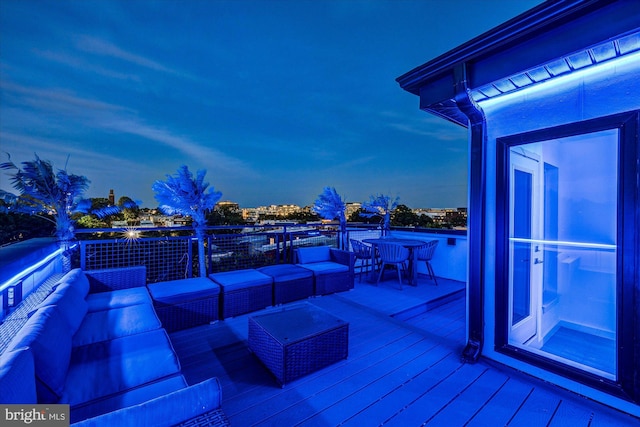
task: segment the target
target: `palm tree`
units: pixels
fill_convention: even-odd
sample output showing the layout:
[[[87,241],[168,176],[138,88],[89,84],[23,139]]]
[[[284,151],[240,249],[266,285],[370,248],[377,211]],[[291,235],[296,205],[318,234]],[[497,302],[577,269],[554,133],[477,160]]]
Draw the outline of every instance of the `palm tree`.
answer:
[[[155,193],[155,197],[159,204],[159,208],[167,215],[180,214],[191,217],[198,242],[198,249],[200,277],[206,277],[206,266],[204,252],[204,229],[206,225],[206,215],[216,204],[222,196],[222,192],[214,191],[213,187],[209,188],[209,184],[203,181],[207,170],[198,170],[195,178],[186,165],[182,165],[175,176],[167,175],[167,181],[155,181],[152,187]]]
[[[314,204],[312,210],[323,218],[329,220],[338,219],[340,225],[341,241],[341,247],[344,249],[346,237],[346,218],[345,214],[346,206],[341,197],[333,187],[325,187]]]
[[[398,206],[399,198],[397,197],[392,201],[390,196],[379,194],[380,195],[370,196],[370,201],[362,203],[362,216],[369,217],[378,215],[382,217],[382,236],[387,236],[390,231],[390,219],[391,213]]]
[[[55,233],[65,254],[65,269],[70,269],[69,243],[74,237],[74,220],[71,218],[72,214],[81,212],[86,213],[91,203],[82,197],[90,182],[86,177],[67,173],[66,167],[55,172],[51,163],[41,159],[35,153],[35,160],[23,162],[21,168],[11,161],[10,155],[7,162],[0,164],[1,169],[15,171],[11,178],[12,185],[19,193],[19,197],[2,190],[0,197],[9,204],[10,208],[13,212],[28,213],[56,223]]]

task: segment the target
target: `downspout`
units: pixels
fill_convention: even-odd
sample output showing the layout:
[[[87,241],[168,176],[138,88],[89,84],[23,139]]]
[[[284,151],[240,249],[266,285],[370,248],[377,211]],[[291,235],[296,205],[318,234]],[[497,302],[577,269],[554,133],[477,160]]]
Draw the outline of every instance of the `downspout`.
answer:
[[[466,63],[460,63],[453,68],[454,78],[455,101],[461,112],[468,118],[469,124],[470,145],[469,152],[469,204],[468,227],[469,261],[468,294],[468,314],[467,318],[468,332],[468,340],[462,355],[462,361],[473,363],[477,361],[482,351],[484,340],[484,263],[485,257],[483,245],[485,241],[486,173],[486,120],[483,112],[471,97],[467,79],[467,68]]]

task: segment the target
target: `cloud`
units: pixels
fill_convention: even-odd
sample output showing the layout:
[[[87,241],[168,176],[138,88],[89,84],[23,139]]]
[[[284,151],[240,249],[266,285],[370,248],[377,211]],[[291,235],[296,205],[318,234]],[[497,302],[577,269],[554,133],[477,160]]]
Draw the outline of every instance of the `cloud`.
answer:
[[[76,47],[81,51],[95,55],[106,57],[119,60],[142,67],[147,69],[197,81],[203,82],[203,80],[180,70],[168,67],[159,62],[141,55],[125,50],[110,42],[99,38],[84,35],[76,37]]]
[[[461,137],[460,133],[453,132],[450,130],[435,126],[426,129],[425,125],[405,123],[390,123],[389,126],[399,131],[432,138],[442,141],[460,141]]]
[[[50,110],[54,112],[59,112],[63,110],[71,111],[75,113],[90,110],[103,112],[108,111],[124,111],[128,109],[120,106],[91,99],[78,97],[68,91],[59,89],[44,89],[16,84],[5,81],[0,81],[0,87],[11,95],[18,96],[13,99],[21,104],[39,108],[43,110]]]
[[[34,159],[34,154],[45,160],[51,161],[55,169],[62,169],[66,165],[69,173],[86,176],[92,183],[89,192],[95,192],[94,184],[98,181],[106,185],[116,185],[120,182],[131,183],[139,176],[152,176],[158,172],[150,165],[134,160],[130,160],[125,157],[115,156],[77,147],[63,139],[55,138],[35,137],[9,132],[1,131],[0,138],[3,142],[3,151],[9,152],[12,161],[17,164]],[[8,191],[13,191],[8,180],[3,175],[0,179],[0,187]],[[143,182],[139,184],[150,188],[151,182]],[[2,162],[7,160],[5,153],[2,153]]]
[[[145,138],[176,150],[193,159],[210,163],[214,163],[218,169],[225,171],[234,175],[241,175],[244,177],[258,177],[258,173],[241,160],[227,155],[219,151],[195,142],[189,138],[182,135],[177,135],[167,129],[145,124],[135,120],[119,119],[108,123],[108,128],[117,131]]]
[[[44,59],[71,67],[76,71],[80,70],[90,72],[110,78],[127,81],[141,82],[141,77],[135,74],[118,72],[118,71],[111,70],[73,55],[60,52],[36,50],[33,53]]]
[[[128,52],[111,43],[94,37],[86,36],[79,36],[76,45],[80,50],[93,54],[115,58],[154,70],[175,74],[177,72],[157,62],[136,54]]]
[[[92,99],[79,97],[64,90],[54,89],[43,89],[2,82],[2,89],[13,95],[13,102],[23,107],[11,109],[16,119],[20,117],[26,122],[34,123],[31,119],[38,116],[53,117],[63,114],[73,120],[76,129],[82,126],[89,126],[95,135],[95,130],[103,130],[110,134],[118,132],[143,138],[176,150],[186,156],[186,160],[215,165],[216,169],[233,176],[256,177],[260,175],[244,161],[207,146],[205,141],[198,141],[167,128],[147,123],[136,117],[136,112],[125,107]],[[14,131],[12,139],[26,141],[29,137],[27,132],[33,132],[32,128],[28,131]],[[42,121],[39,126],[46,126],[51,131],[52,125]],[[30,142],[43,144],[36,139],[31,137]]]
[[[346,162],[341,163],[334,166],[331,168],[337,169],[341,169],[346,168],[346,169],[355,167],[370,163],[376,161],[377,157],[375,156],[366,156],[362,157],[358,157],[350,160]]]

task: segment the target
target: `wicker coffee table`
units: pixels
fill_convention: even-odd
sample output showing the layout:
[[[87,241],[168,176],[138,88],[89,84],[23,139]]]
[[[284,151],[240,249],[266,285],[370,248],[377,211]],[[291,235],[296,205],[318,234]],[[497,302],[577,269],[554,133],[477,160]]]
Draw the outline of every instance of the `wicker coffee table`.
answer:
[[[317,307],[308,303],[286,308],[281,311],[249,317],[248,324],[248,346],[260,360],[273,374],[281,386],[303,376],[323,368],[340,360],[348,358],[348,323]]]

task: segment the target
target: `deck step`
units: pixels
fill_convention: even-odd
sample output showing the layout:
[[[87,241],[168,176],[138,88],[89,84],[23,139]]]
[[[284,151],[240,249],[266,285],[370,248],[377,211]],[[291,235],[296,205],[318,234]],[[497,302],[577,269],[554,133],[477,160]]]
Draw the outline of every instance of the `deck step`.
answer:
[[[422,315],[434,309],[459,299],[465,297],[466,289],[461,289],[433,299],[391,315],[391,317],[401,321],[406,321],[418,316]]]

